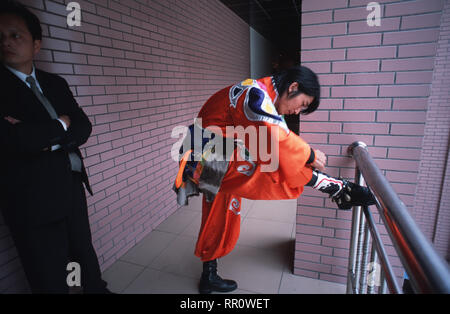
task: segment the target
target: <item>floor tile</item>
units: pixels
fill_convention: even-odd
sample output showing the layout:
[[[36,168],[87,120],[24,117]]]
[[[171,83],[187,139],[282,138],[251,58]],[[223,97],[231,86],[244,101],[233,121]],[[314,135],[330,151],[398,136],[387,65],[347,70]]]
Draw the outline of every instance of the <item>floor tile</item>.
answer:
[[[191,237],[179,236],[172,242],[168,246],[149,266],[150,268],[191,278],[199,278],[202,271],[202,264],[199,258],[194,255],[194,252],[196,241],[197,240]]]
[[[231,292],[212,292],[212,294],[226,294],[224,295],[231,294],[258,294],[257,292],[253,291],[246,290],[240,289],[239,288]]]
[[[170,273],[163,272],[153,269],[146,268],[135,281],[126,288],[123,293],[128,294],[194,294],[198,293],[198,280]]]
[[[242,218],[246,218],[248,215],[248,214],[252,209],[256,201],[243,198],[242,197],[241,212],[241,216]]]
[[[233,251],[218,261],[218,272],[221,277],[237,280],[239,288],[232,293],[242,294],[251,293],[346,293],[344,285],[297,276],[292,274],[296,232],[295,228],[296,200],[278,201],[258,201],[242,199],[241,232],[238,243]],[[174,293],[185,294],[198,293],[198,283],[202,269],[202,262],[193,254],[201,222],[201,197],[190,198],[190,204],[178,210],[103,273],[112,291],[122,293]]]
[[[267,201],[257,200],[259,201],[255,201],[250,211],[247,216],[247,218],[252,218],[269,220],[290,223],[296,223],[296,217],[297,205],[296,200]]]
[[[280,245],[283,246],[286,242],[290,242],[292,233],[293,224],[259,219],[248,218],[241,224],[241,231],[238,244],[270,250],[277,249]]]
[[[154,229],[156,230],[168,232],[176,234],[181,234],[194,219],[198,216],[197,212],[182,207],[170,216],[163,222],[158,226]]]
[[[200,212],[196,214],[198,215],[191,221],[191,222],[187,227],[181,234],[182,236],[186,236],[191,237],[197,239],[198,235],[200,229],[202,216]]]
[[[300,276],[285,272],[282,278],[279,293],[282,294],[346,294],[346,289],[345,285],[314,279]]]
[[[119,260],[117,261],[102,274],[102,277],[108,284],[107,288],[116,293],[120,293],[130,284],[131,284],[144,269],[144,267]]]
[[[144,238],[134,247],[119,259],[125,261],[144,266],[147,266],[168,247],[170,243],[176,239],[177,235],[172,233],[164,232],[158,230],[154,230]]]
[[[202,195],[198,195],[200,196],[193,196],[189,198],[189,204],[183,207],[183,208],[188,209],[194,211],[200,212],[201,214],[202,208]]]
[[[261,249],[238,245],[232,253],[219,260],[218,265],[218,273],[222,278],[226,278],[236,280],[240,289],[251,291],[258,293],[273,294],[278,292],[283,271],[282,270],[286,265],[287,261],[284,254],[279,254],[279,252],[272,252],[269,250]]]

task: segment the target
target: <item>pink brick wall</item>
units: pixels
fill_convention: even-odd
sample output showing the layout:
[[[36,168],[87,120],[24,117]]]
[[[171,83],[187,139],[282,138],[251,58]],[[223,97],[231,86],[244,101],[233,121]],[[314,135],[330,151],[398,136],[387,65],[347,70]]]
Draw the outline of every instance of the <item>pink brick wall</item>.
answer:
[[[369,147],[369,151],[376,162],[404,203],[412,210],[414,203],[427,115],[428,101],[433,75],[443,0],[390,0],[378,1],[381,6],[381,26],[369,27],[366,20],[369,13],[366,9],[369,0],[303,0],[302,5],[302,63],[317,72],[322,85],[323,100],[318,112],[301,118],[300,127],[301,135],[316,148],[328,154],[328,174],[353,179],[355,163],[347,155],[347,147],[354,141],[364,141]],[[351,212],[337,211],[335,205],[319,193],[308,188],[298,202],[296,248],[294,270],[295,274],[331,281],[345,283],[346,279],[351,217]],[[402,268],[393,248],[388,247],[397,275],[402,276]],[[448,101],[448,95],[440,98],[441,102]],[[383,230],[383,237],[388,241],[387,233]]]
[[[170,137],[172,128],[177,125],[186,125],[192,122],[200,107],[209,96],[219,89],[249,76],[249,26],[217,0],[173,0],[127,1],[105,0],[79,1],[82,11],[82,26],[69,28],[66,24],[66,1],[23,0],[41,19],[44,33],[43,48],[36,66],[61,75],[67,79],[78,101],[93,122],[93,134],[82,149],[94,193],[93,197],[88,196],[89,212],[94,244],[103,270],[122,255],[178,208],[171,188],[178,164],[170,159],[171,145],[177,140]],[[23,272],[8,230],[0,217],[0,292],[23,291],[26,287]]]
[[[450,104],[449,100],[450,88],[450,1],[447,0],[444,7],[441,22],[441,29],[438,41],[437,52],[435,60],[435,68],[432,83],[423,141],[419,175],[417,182],[414,215],[425,235],[434,242],[436,249],[450,262],[450,164],[449,155],[450,117]]]

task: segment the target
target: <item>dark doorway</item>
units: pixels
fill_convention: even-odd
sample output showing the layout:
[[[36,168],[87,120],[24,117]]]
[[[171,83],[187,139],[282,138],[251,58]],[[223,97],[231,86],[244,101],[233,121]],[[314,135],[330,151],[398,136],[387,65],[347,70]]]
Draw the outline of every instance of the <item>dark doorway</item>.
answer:
[[[301,15],[301,0],[220,0],[224,4],[239,16],[255,30],[269,41],[274,48],[271,56],[272,74],[276,72],[300,63],[301,37],[300,39]],[[285,118],[289,128],[298,135],[299,132],[299,115],[286,115]]]

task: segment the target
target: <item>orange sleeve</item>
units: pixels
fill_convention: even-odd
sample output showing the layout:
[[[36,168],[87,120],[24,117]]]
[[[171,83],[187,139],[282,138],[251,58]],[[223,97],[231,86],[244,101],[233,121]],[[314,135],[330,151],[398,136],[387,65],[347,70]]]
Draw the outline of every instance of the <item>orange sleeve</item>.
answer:
[[[283,181],[290,187],[295,188],[306,185],[312,179],[312,168],[307,164],[311,156],[311,148],[309,144],[296,134],[290,131],[283,118],[277,112],[271,100],[263,91],[258,88],[249,88],[239,98],[236,108],[230,107],[232,118],[235,126],[238,125],[250,131],[252,127],[256,127],[258,149],[251,149],[256,146],[244,140],[246,146],[252,156],[256,158],[262,169],[265,167],[270,171],[262,170],[264,172],[272,172],[272,176],[276,182]],[[273,162],[272,158],[277,158],[278,162],[275,167],[272,166]],[[278,147],[272,147],[274,143]]]
[[[306,164],[311,154],[311,149],[309,144],[296,134],[292,132],[286,135],[284,130],[279,130],[280,133],[285,135],[280,136],[279,145],[279,165],[280,179],[285,180],[290,187],[297,187],[306,185],[312,178],[312,168]]]

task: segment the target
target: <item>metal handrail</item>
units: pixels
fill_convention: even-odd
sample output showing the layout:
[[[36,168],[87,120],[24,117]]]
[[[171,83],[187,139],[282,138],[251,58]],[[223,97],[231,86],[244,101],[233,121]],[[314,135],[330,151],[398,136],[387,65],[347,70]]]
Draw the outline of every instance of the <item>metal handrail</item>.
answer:
[[[356,163],[356,183],[361,184],[363,178],[377,199],[376,206],[397,253],[409,277],[414,293],[450,293],[450,269],[445,260],[436,252],[431,243],[420,230],[404,204],[399,198],[368,152],[367,145],[362,142],[354,142],[348,149],[349,153],[354,159]],[[349,270],[347,293],[358,293],[362,290],[357,287],[358,283],[355,279],[359,276],[355,271],[358,266],[358,257],[361,253],[361,245],[358,245],[358,229],[367,224],[370,234],[366,231],[364,235],[365,239],[372,235],[372,242],[377,254],[372,254],[374,259],[377,255],[380,259],[383,272],[382,276],[385,278],[391,293],[401,293],[397,281],[390,265],[380,237],[369,209],[364,207],[361,215],[361,207],[355,207],[353,212],[352,229],[350,247]]]

